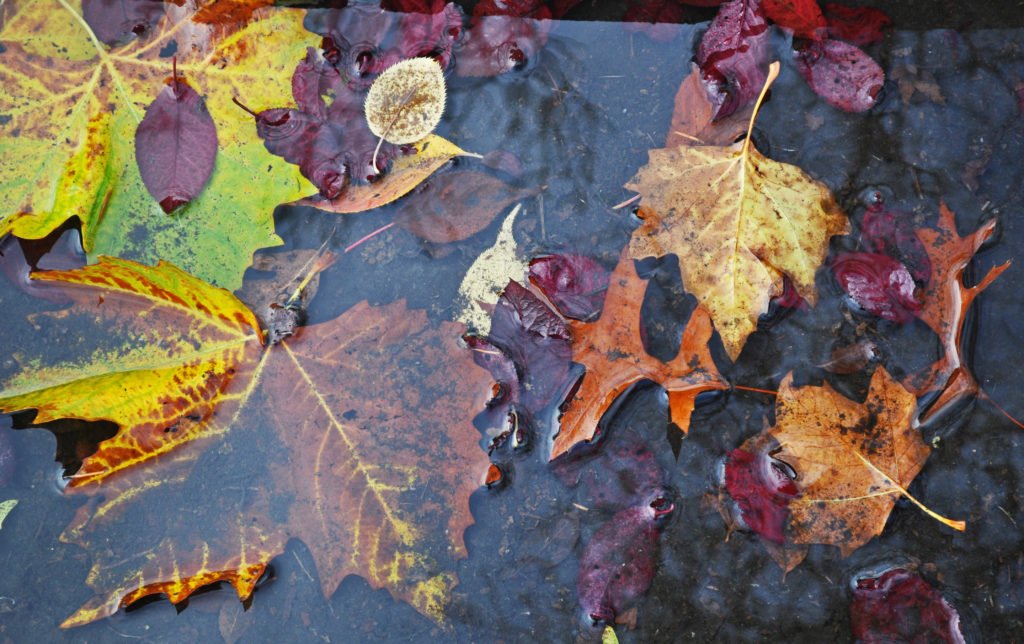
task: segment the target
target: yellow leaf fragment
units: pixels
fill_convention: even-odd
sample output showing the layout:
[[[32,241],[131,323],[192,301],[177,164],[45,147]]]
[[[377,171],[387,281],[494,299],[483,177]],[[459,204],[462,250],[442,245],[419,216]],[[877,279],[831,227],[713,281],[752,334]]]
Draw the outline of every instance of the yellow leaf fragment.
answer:
[[[634,259],[675,254],[679,259],[684,287],[708,309],[730,357],[737,358],[747,338],[756,328],[758,317],[767,310],[770,298],[782,292],[784,275],[791,278],[799,294],[812,304],[816,301],[814,274],[826,254],[829,237],[848,231],[849,224],[827,187],[794,166],[768,159],[751,144],[749,134],[758,113],[755,108],[745,141],[727,147],[692,145],[650,150],[649,161],[625,187],[640,193],[642,226],[633,233],[629,251]],[[776,75],[770,74],[765,90]]]
[[[18,500],[12,499],[0,502],[0,529],[2,529],[4,521],[10,513],[18,504]]]
[[[513,233],[514,222],[521,209],[520,203],[506,216],[493,246],[482,252],[468,269],[459,289],[459,293],[464,302],[462,310],[456,318],[482,337],[486,337],[490,333],[491,319],[490,308],[497,304],[502,292],[510,280],[522,281],[528,270],[528,263],[518,257],[516,244]]]

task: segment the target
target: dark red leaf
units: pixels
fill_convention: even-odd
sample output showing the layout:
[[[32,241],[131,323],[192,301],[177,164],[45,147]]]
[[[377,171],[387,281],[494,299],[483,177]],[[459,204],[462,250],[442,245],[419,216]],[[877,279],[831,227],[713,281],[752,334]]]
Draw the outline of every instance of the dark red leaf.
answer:
[[[877,96],[884,82],[884,72],[876,62],[856,46],[835,39],[827,39],[821,42],[811,42],[796,52],[797,67],[813,90],[834,107],[850,112],[866,111],[875,105]]]
[[[827,25],[826,20],[819,7],[817,0],[762,0],[762,6],[766,16],[784,29],[791,32],[798,37],[816,40],[823,40],[827,34]]]
[[[550,23],[545,21],[499,15],[484,15],[474,18],[473,24],[456,60],[456,71],[459,76],[478,77],[498,76],[527,66],[538,54],[546,42]]]
[[[779,463],[765,453],[751,453],[741,449],[734,449],[728,455],[725,467],[725,488],[738,507],[744,523],[752,530],[767,540],[781,544],[785,541],[784,528],[789,515],[788,502],[799,494],[797,485],[784,471]]]
[[[891,20],[884,12],[879,9],[871,7],[848,7],[833,3],[825,4],[824,10],[828,24],[828,32],[831,37],[846,41],[859,46],[866,46],[883,38],[883,31],[891,25]]]
[[[498,302],[492,315],[492,324],[488,340],[513,361],[519,374],[521,402],[527,410],[533,412],[544,408],[558,392],[565,388],[571,360],[570,335],[564,321],[528,290],[514,281],[510,281]]]
[[[658,497],[647,504],[620,511],[599,529],[587,544],[581,557],[577,585],[579,602],[585,614],[595,621],[613,623],[615,618],[648,590],[655,574],[660,517],[672,511],[672,504]]]
[[[451,62],[453,48],[464,36],[462,9],[453,3],[446,3],[441,0],[436,0],[429,5],[429,11],[418,13],[406,13],[400,20],[401,41],[399,48],[405,58],[425,56],[434,58],[443,68],[447,68]]]
[[[805,311],[810,309],[806,301],[798,292],[792,281],[788,276],[784,276],[783,287],[783,293],[772,299],[772,304],[778,307],[794,309]]]
[[[886,255],[903,263],[910,272],[919,286],[927,286],[932,270],[930,257],[923,243],[918,237],[911,217],[908,213],[871,206],[865,213],[861,227],[861,240],[868,251]]]
[[[766,79],[769,46],[767,24],[759,0],[731,0],[722,6],[702,39],[697,51],[697,60],[715,107],[715,119],[724,118],[754,100],[760,91]]]
[[[530,281],[544,293],[565,317],[585,321],[593,319],[599,314],[608,286],[609,272],[594,259],[584,256],[571,254],[540,257],[531,261],[529,272]]]
[[[922,306],[916,295],[917,286],[906,266],[889,256],[875,253],[843,253],[833,260],[832,269],[840,285],[855,303],[873,315],[902,324],[908,323]]]
[[[169,213],[192,200],[202,191],[213,170],[218,145],[216,128],[202,98],[182,79],[174,77],[149,106],[136,131],[135,142],[136,159],[143,183],[165,212]]]
[[[878,577],[857,579],[850,610],[851,625],[854,637],[864,644],[879,644],[895,642],[940,642],[948,644],[958,644],[966,641],[960,627],[960,618],[955,608],[932,586],[916,574],[901,568],[896,568],[885,572]]]
[[[165,14],[164,2],[160,0],[83,0],[81,7],[83,17],[98,40],[111,47],[122,45],[134,39],[146,37]]]
[[[627,31],[644,33],[656,41],[665,42],[672,39],[680,32],[681,28],[678,23],[682,23],[684,12],[683,5],[677,0],[646,0],[631,3],[624,14],[623,19]]]

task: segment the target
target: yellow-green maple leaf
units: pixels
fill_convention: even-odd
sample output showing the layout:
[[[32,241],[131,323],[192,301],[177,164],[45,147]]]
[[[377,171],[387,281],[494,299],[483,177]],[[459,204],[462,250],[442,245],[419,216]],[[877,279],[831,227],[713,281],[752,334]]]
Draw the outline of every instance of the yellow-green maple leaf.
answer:
[[[72,0],[40,0],[16,3],[0,24],[0,155],[0,191],[6,196],[0,212],[0,235],[9,232],[24,238],[42,238],[72,216],[81,220],[84,247],[93,259],[104,253],[149,262],[165,259],[217,285],[236,289],[256,249],[281,244],[274,231],[273,208],[315,191],[295,167],[268,153],[256,133],[251,117],[232,103],[232,97],[257,94],[268,106],[290,101],[290,75],[316,37],[302,29],[303,11],[278,9],[245,24],[211,25],[192,22],[189,8],[166,3],[166,14],[150,36],[113,49],[100,42],[83,18],[80,3]],[[146,109],[171,74],[171,50],[177,58],[178,72],[204,99],[217,128],[220,143],[214,171],[203,193],[173,216],[165,215],[143,186],[134,157],[134,133]]]

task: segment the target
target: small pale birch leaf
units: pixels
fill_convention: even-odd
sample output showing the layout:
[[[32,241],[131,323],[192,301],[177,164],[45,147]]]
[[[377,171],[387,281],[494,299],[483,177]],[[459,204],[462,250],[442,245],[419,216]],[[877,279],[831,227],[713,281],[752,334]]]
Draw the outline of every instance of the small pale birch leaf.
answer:
[[[392,144],[401,145],[417,142],[430,134],[439,123],[445,107],[446,93],[444,78],[441,68],[432,58],[418,57],[399,62],[382,72],[369,89],[364,106],[365,115],[371,132]]]

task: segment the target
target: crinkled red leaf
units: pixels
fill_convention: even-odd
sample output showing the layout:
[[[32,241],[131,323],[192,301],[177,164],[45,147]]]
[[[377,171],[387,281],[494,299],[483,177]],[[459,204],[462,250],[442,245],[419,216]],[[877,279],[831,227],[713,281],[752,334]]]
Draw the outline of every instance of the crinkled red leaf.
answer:
[[[833,260],[832,269],[840,285],[853,301],[871,314],[902,324],[911,321],[921,306],[916,294],[917,286],[906,266],[889,256],[875,253],[843,253]]]
[[[861,241],[870,252],[887,255],[903,263],[920,286],[927,286],[932,270],[931,261],[924,245],[918,236],[911,217],[908,213],[876,207],[866,210],[861,227]]]
[[[859,46],[865,46],[882,39],[884,30],[891,25],[891,20],[882,10],[871,7],[850,7],[833,3],[825,4],[824,10],[828,25],[828,32],[831,37],[846,41]]]
[[[609,272],[594,259],[576,254],[542,256],[531,261],[529,271],[530,281],[544,293],[565,317],[586,321],[594,318],[599,314],[609,282]]]
[[[595,621],[611,622],[649,589],[656,570],[657,545],[659,532],[658,520],[662,515],[672,511],[672,506],[661,498],[649,505],[643,505],[618,512],[596,532],[586,546],[581,557],[577,585],[579,602],[585,614]]]
[[[182,79],[174,77],[147,108],[146,113],[136,130],[135,143],[136,159],[142,180],[148,191],[167,214],[195,198],[202,190],[212,174],[218,146],[216,127],[202,98]]]
[[[818,5],[817,0],[762,0],[762,5],[765,15],[781,27],[799,37],[820,40],[827,36],[827,25],[825,17]]]
[[[855,46],[838,40],[827,39],[820,42],[811,42],[804,48],[796,52],[797,67],[813,90],[833,107],[850,112],[865,111],[873,107],[884,82],[884,72],[872,58]]]
[[[851,625],[854,637],[864,644],[879,644],[895,642],[940,642],[948,644],[958,644],[966,641],[960,627],[960,618],[955,608],[932,586],[916,574],[901,568],[886,571],[876,578],[862,578],[857,580],[850,609]]]
[[[728,455],[725,467],[725,488],[738,507],[744,523],[752,530],[767,540],[781,544],[785,542],[784,528],[789,515],[788,502],[799,494],[797,485],[767,453],[751,453],[741,449],[734,449]]]
[[[731,0],[722,6],[703,37],[697,51],[697,61],[715,104],[715,120],[726,117],[754,100],[763,86],[767,75],[768,41],[768,27],[759,0]]]
[[[520,284],[510,280],[498,302],[492,315],[491,329],[488,341],[511,359],[516,367],[519,379],[520,402],[531,412],[544,408],[558,392],[564,389],[569,373],[571,358],[570,335],[564,321],[543,302]]]

